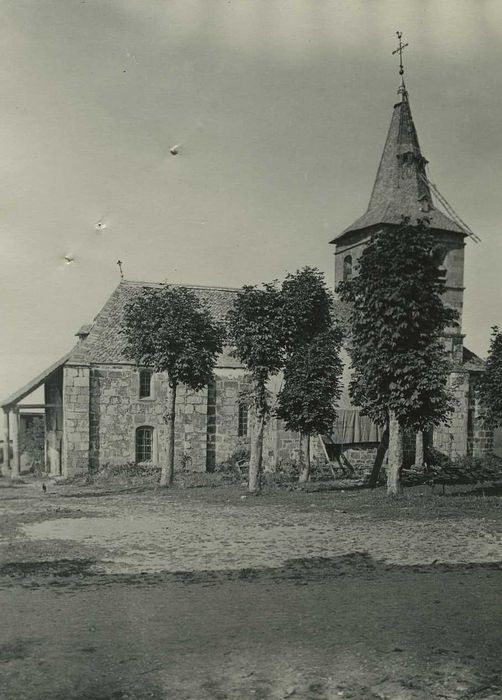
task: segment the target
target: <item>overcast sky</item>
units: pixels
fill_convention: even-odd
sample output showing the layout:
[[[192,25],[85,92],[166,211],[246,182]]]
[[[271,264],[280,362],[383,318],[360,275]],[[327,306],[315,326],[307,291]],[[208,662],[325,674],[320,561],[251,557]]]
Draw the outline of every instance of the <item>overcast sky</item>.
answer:
[[[409,44],[405,58],[410,101],[424,155],[430,160],[430,177],[483,242],[466,244],[465,344],[484,355],[491,325],[502,322],[500,273],[502,260],[502,126],[502,1],[398,0],[2,0],[0,7],[0,169],[0,213],[2,269],[0,394],[3,398],[71,348],[77,328],[94,317],[119,281],[118,258],[122,259],[127,279],[235,286],[273,279],[306,265],[319,266],[333,284],[333,251],[328,241],[365,211],[391,116],[398,83],[395,30],[400,28]],[[169,154],[172,146],[179,145],[179,155]]]

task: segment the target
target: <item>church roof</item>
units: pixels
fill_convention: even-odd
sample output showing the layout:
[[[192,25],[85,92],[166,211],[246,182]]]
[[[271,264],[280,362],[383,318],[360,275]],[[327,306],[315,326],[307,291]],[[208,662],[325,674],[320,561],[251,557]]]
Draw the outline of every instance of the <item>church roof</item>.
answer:
[[[427,161],[422,155],[406,91],[404,91],[401,102],[395,105],[386,141],[367,210],[363,215],[330,242],[334,243],[347,233],[384,224],[401,224],[404,217],[408,217],[411,224],[416,224],[417,219],[427,218],[431,228],[461,233],[465,233],[456,222],[435,207],[427,179],[425,168]]]
[[[123,280],[114,291],[107,301],[90,326],[87,337],[75,346],[68,359],[69,364],[92,363],[115,364],[134,364],[125,355],[125,336],[119,332],[126,305],[145,288],[152,288],[165,286],[159,283],[135,282]],[[204,303],[216,320],[223,322],[228,311],[232,308],[233,302],[238,290],[229,288],[182,285],[171,285],[189,289]],[[217,367],[241,367],[240,363],[229,355],[228,349],[224,349],[217,362]]]

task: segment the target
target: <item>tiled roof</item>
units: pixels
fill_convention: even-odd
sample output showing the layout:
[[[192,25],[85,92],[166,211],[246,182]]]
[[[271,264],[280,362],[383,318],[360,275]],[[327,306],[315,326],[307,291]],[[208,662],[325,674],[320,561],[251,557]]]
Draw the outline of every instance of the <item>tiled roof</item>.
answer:
[[[391,122],[367,211],[349,227],[331,241],[335,242],[347,233],[382,224],[401,224],[403,216],[408,217],[411,224],[416,224],[417,219],[427,217],[431,228],[461,233],[465,233],[458,224],[436,208],[426,178],[425,166],[427,162],[422,155],[408,100],[406,96],[401,102],[395,105]]]
[[[471,371],[484,371],[486,366],[486,362],[478,356],[467,348],[468,347],[463,346],[463,363],[462,368]]]
[[[92,323],[87,337],[75,347],[70,356],[69,363],[103,363],[110,364],[131,363],[124,354],[125,344],[125,337],[119,332],[126,304],[132,300],[144,289],[150,287],[160,287],[164,285],[150,283],[122,281],[112,294]],[[172,285],[186,288],[195,293],[199,300],[205,304],[214,318],[223,323],[227,313],[231,308],[238,289],[181,285]],[[234,358],[230,357],[226,348],[218,360],[217,367],[241,367],[240,363]]]

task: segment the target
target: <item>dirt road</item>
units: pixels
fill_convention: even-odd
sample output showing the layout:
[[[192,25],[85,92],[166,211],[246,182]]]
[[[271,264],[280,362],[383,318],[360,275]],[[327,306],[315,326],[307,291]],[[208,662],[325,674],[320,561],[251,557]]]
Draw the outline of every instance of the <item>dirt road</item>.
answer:
[[[424,506],[418,496],[392,510],[378,497],[361,494],[272,495],[261,499],[242,499],[236,489],[185,492],[82,496],[55,490],[45,500],[32,488],[2,490],[2,528],[0,578],[0,666],[2,697],[8,700],[88,700],[240,698],[337,698],[407,700],[446,698],[485,700],[502,697],[500,653],[502,558],[498,536],[500,504],[496,498],[453,498]]]

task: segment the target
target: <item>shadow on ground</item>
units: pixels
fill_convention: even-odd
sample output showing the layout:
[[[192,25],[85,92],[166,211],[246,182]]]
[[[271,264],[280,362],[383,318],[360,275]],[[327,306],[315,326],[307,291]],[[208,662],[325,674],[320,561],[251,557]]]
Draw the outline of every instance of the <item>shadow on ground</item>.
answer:
[[[116,584],[136,586],[146,586],[164,583],[197,584],[206,586],[232,582],[278,583],[287,581],[299,585],[307,585],[312,582],[320,582],[343,577],[364,577],[373,579],[387,573],[404,572],[419,574],[450,572],[474,571],[488,574],[502,570],[502,562],[466,563],[447,563],[433,562],[429,565],[398,565],[377,561],[366,552],[355,552],[344,556],[289,559],[280,567],[260,567],[233,569],[186,571],[170,571],[151,573],[113,574],[100,572],[100,561],[95,559],[67,559],[40,561],[10,562],[0,565],[0,588],[18,585],[29,588],[42,586],[59,587],[69,586],[74,587],[112,585]]]

